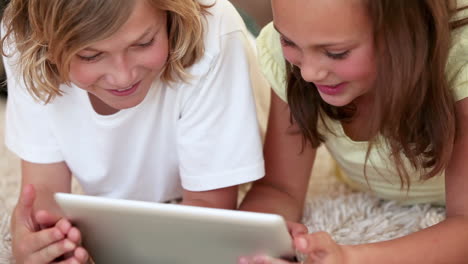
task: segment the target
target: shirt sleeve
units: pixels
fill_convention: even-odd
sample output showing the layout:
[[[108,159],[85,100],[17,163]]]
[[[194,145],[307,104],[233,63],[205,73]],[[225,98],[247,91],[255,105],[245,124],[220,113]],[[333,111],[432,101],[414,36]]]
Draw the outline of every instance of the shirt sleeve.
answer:
[[[47,114],[48,105],[35,100],[27,91],[18,69],[16,62],[17,56],[3,57],[7,79],[8,95],[5,122],[5,143],[8,148],[20,158],[27,161],[35,163],[52,163],[62,161],[63,159],[60,149],[51,131],[50,126],[49,118]]]
[[[446,69],[447,76],[455,101],[458,101],[468,97],[468,26],[464,26],[457,29],[452,32],[452,46],[449,52],[449,56]]]
[[[279,33],[275,29],[272,22],[262,29],[257,39],[258,60],[262,71],[265,77],[268,81],[272,89],[283,101],[287,102],[286,89],[286,68],[279,37]]]
[[[244,32],[236,31],[221,36],[220,43],[220,50],[211,61],[206,72],[199,79],[194,87],[184,87],[192,90],[191,94],[184,102],[177,128],[178,147],[177,148],[180,161],[180,174],[183,188],[193,191],[202,191],[226,187],[256,180],[264,176],[264,165],[261,139],[256,116],[254,98],[252,92],[255,85],[265,85],[265,82],[256,82],[250,75],[250,67],[255,67],[255,56],[252,56],[253,48],[249,44]]]
[[[459,101],[463,99],[468,97],[468,69],[467,65],[464,65],[460,70],[457,75],[453,83],[452,84],[452,90],[455,101]]]

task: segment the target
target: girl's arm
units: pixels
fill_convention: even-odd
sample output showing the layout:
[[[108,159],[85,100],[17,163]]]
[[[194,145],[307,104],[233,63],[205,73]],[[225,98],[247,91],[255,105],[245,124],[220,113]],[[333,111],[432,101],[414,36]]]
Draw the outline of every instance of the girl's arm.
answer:
[[[383,242],[348,246],[344,245],[338,245],[326,232],[319,232],[306,235],[295,236],[294,242],[296,249],[308,258],[302,263],[343,264],[371,264],[375,263],[384,264],[418,264],[422,263],[433,264],[439,263],[462,264],[467,263],[468,257],[468,172],[468,98],[458,102],[456,106],[457,118],[457,130],[452,159],[445,172],[446,184],[446,219],[440,223],[428,228],[400,238]],[[263,263],[285,264],[290,262],[261,256]],[[247,263],[258,263],[251,261]]]
[[[468,166],[467,158],[468,156],[468,98],[456,103],[457,123],[456,137],[451,161],[445,172],[446,196],[446,220],[436,225],[402,238],[386,242],[366,245],[352,246],[348,248],[352,261],[348,263],[434,263],[467,263],[468,257],[467,247],[468,243]]]
[[[243,201],[239,209],[243,210],[265,212],[281,214],[288,220],[293,221],[299,221],[301,217],[309,179],[316,151],[310,145],[306,145],[302,152],[302,138],[296,126],[290,124],[290,111],[288,105],[283,101],[272,90],[271,97],[271,101],[270,112],[264,150],[266,169],[266,174],[264,178],[255,182]]]
[[[363,245],[344,247],[345,251],[349,258],[347,263],[433,263],[465,263],[468,259],[468,253],[467,249],[468,241],[468,167],[467,159],[468,155],[468,98],[458,102],[456,106],[457,118],[457,129],[452,159],[448,167],[445,172],[446,186],[446,220],[436,225],[404,237],[390,241]]]
[[[426,263],[428,264],[443,263],[458,264],[467,263],[468,257],[467,245],[468,245],[468,166],[467,160],[468,154],[468,99],[464,99],[456,104],[457,120],[457,130],[452,159],[445,172],[446,184],[446,220],[436,225],[400,238],[383,242],[350,246],[339,245],[326,233],[322,232],[296,237],[295,244],[298,250],[308,256],[309,261],[304,262],[317,261],[326,264],[365,264],[369,263],[391,264],[395,263],[414,264]],[[286,263],[282,261],[273,261],[265,263]]]

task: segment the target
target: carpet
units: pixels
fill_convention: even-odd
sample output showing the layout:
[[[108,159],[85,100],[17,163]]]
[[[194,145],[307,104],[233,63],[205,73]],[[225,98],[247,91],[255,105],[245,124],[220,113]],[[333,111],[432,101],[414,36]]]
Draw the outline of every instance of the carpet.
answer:
[[[302,222],[308,227],[310,232],[321,231],[327,231],[341,244],[354,244],[386,240],[402,236],[422,229],[437,223],[444,219],[444,208],[434,207],[426,204],[411,206],[401,206],[394,202],[388,201],[382,201],[370,193],[360,192],[354,192],[338,181],[333,175],[334,166],[333,161],[325,148],[319,148],[314,168],[312,174]],[[11,211],[16,202],[19,190],[20,178],[19,160],[5,148],[3,142],[4,134],[3,130],[5,105],[5,99],[1,99],[0,106],[0,157],[0,264],[12,263],[10,247],[11,243],[9,232],[9,219]],[[79,186],[74,182],[73,187],[74,192],[80,192]],[[246,187],[242,187],[241,192],[245,191]],[[258,117],[264,120],[265,116]]]

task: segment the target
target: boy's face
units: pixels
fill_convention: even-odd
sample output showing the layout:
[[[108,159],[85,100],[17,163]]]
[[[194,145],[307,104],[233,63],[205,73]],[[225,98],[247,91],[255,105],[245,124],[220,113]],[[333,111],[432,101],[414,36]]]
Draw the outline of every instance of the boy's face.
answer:
[[[136,106],[143,101],[153,82],[164,68],[169,54],[166,12],[155,10],[144,1],[137,1],[128,20],[117,32],[106,39],[93,43],[75,55],[70,64],[70,80],[77,86],[89,92],[96,100],[92,100],[95,109],[110,108],[116,111]]]
[[[332,106],[343,106],[368,93],[373,89],[376,76],[376,70],[373,31],[371,22],[366,13],[366,9],[362,0],[273,0],[272,4],[275,26],[281,35],[281,42],[285,59],[300,68],[302,77],[305,81],[314,83],[323,100]]]

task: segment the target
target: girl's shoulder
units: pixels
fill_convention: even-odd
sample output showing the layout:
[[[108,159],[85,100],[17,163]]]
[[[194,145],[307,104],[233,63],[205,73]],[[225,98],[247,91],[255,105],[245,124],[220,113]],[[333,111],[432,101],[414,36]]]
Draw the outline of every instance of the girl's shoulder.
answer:
[[[273,22],[268,23],[261,31],[257,39],[257,44],[259,51],[263,55],[268,56],[275,60],[276,63],[280,64],[284,64],[284,59],[282,53],[280,38],[279,34],[275,28]]]
[[[272,88],[279,97],[285,101],[286,101],[286,66],[282,51],[280,40],[280,35],[274,27],[273,23],[271,22],[262,29],[256,41],[257,44],[258,58],[262,71]]]
[[[449,54],[446,70],[447,78],[449,82],[456,101],[463,99],[468,97],[468,25],[465,25],[453,30],[452,33],[452,43]],[[456,13],[453,20],[468,18],[468,9],[464,9]],[[468,0],[458,0],[457,3],[458,7],[468,6]]]

